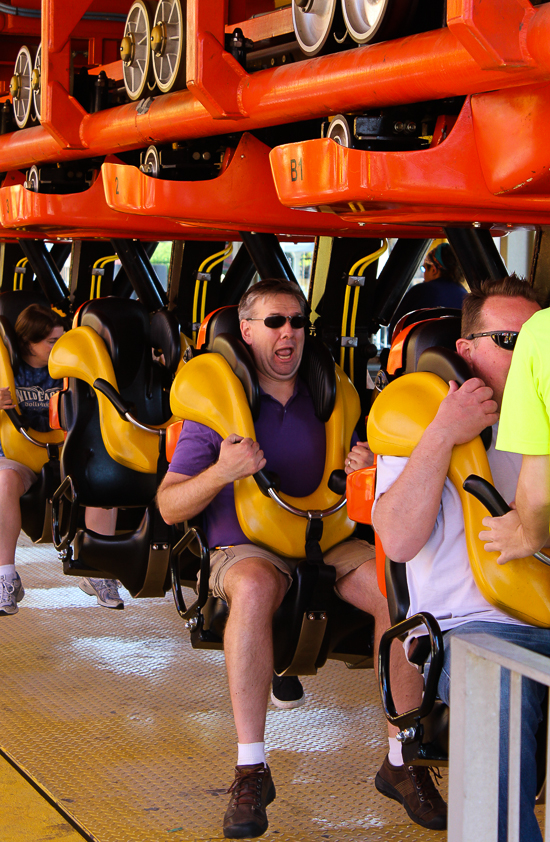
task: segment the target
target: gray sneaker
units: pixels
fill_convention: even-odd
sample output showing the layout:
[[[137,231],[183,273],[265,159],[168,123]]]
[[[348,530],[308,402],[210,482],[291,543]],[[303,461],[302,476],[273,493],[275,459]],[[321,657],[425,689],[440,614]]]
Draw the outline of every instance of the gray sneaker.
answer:
[[[107,608],[120,609],[124,609],[124,601],[120,596],[118,590],[118,581],[113,579],[91,578],[83,578],[79,586],[82,591],[91,596],[96,596],[99,605]]]
[[[25,592],[19,575],[16,572],[15,576],[5,575],[0,575],[0,616],[7,615],[12,615],[17,613],[19,609],[17,604],[23,599]]]

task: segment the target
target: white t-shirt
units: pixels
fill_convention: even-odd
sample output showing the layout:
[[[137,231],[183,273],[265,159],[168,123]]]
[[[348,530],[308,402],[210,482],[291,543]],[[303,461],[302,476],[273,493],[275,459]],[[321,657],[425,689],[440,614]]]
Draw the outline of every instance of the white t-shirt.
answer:
[[[447,478],[444,485],[442,499],[435,525],[428,542],[416,556],[406,563],[407,579],[410,597],[409,617],[419,611],[429,611],[437,619],[443,631],[474,620],[523,624],[490,604],[483,596],[475,584],[468,557],[464,528],[463,510],[458,493],[452,482]],[[492,444],[487,453],[495,486],[509,505],[514,499],[522,459],[521,455],[495,450],[497,424],[493,428]],[[408,459],[403,457],[379,456],[377,462],[377,481],[375,502],[390,487],[405,468]]]

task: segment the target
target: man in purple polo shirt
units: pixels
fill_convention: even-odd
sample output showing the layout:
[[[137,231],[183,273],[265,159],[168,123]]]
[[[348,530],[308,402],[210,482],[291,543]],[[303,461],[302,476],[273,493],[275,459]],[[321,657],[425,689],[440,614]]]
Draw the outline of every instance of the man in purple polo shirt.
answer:
[[[224,818],[224,834],[228,839],[259,836],[269,827],[265,807],[275,799],[275,789],[265,755],[264,736],[267,703],[273,668],[272,619],[291,582],[293,562],[249,542],[240,527],[234,507],[233,483],[266,467],[280,476],[282,492],[295,496],[307,496],[317,488],[323,475],[326,449],[324,424],[316,418],[308,387],[297,377],[304,345],[307,303],[299,287],[284,280],[264,280],[247,290],[238,306],[242,337],[254,360],[261,389],[261,408],[255,427],[258,442],[232,434],[224,440],[209,427],[186,421],[169,470],[158,491],[158,503],[163,518],[171,525],[202,514],[211,553],[210,591],[228,602],[230,609],[223,639],[230,693],[238,739],[238,758],[229,806]],[[375,652],[382,633],[390,626],[387,604],[377,585],[374,548],[365,541],[351,539],[325,552],[325,561],[336,568],[337,595],[375,618]],[[421,691],[422,677],[406,663],[402,648],[397,646],[393,681],[398,709],[410,709]],[[426,783],[422,791],[411,783],[408,812],[418,813],[425,827],[435,817],[439,822],[445,806],[435,788]],[[366,443],[355,443],[345,461],[346,473],[369,465],[373,457]],[[399,750],[395,730],[390,727],[390,754]],[[409,775],[403,766],[404,781],[409,784]]]

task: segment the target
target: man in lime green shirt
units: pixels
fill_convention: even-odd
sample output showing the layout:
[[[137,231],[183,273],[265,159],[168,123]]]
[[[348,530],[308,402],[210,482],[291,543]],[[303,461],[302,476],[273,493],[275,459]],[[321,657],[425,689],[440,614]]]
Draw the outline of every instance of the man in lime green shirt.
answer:
[[[517,340],[503,398],[496,449],[518,453],[524,455],[516,493],[515,508],[502,518],[484,518],[483,524],[490,529],[480,532],[480,539],[486,541],[485,550],[501,552],[497,563],[503,564],[512,559],[527,557],[549,543],[550,505],[550,308],[534,314],[522,327]]]

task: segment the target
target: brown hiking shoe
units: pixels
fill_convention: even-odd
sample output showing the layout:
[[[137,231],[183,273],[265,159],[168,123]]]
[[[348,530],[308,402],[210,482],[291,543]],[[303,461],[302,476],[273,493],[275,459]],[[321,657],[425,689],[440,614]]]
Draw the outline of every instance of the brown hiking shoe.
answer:
[[[438,791],[430,775],[430,768],[423,766],[404,766],[394,767],[389,762],[387,755],[375,779],[375,787],[380,793],[401,803],[412,820],[423,827],[435,830],[444,830],[447,826],[447,806]]]
[[[225,838],[233,838],[256,837],[261,835],[268,829],[268,821],[265,808],[275,799],[276,793],[269,767],[260,762],[259,764],[235,767],[235,779],[229,790],[231,797],[223,822],[223,830]]]

